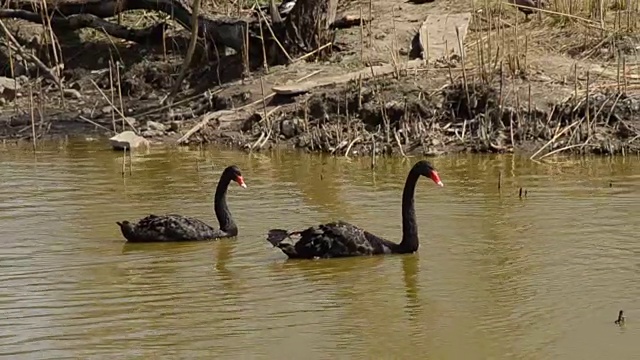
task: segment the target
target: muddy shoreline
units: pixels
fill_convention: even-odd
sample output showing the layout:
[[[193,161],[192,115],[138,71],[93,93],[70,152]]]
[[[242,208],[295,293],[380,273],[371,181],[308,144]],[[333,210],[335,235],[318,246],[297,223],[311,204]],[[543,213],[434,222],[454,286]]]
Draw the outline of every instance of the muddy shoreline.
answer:
[[[341,156],[382,155],[435,155],[460,152],[489,153],[520,152],[533,153],[547,144],[538,156],[556,153],[621,155],[640,152],[640,99],[615,92],[590,94],[553,103],[531,105],[521,99],[518,105],[502,98],[500,84],[472,83],[465,86],[461,81],[435,90],[408,78],[393,79],[389,78],[326,88],[294,97],[275,96],[266,101],[269,121],[263,121],[265,111],[260,100],[251,102],[251,95],[240,86],[228,85],[220,90],[190,97],[175,102],[171,110],[159,106],[158,96],[151,94],[123,99],[122,111],[140,134],[155,143],[173,144],[199,122],[202,115],[222,112],[225,116],[215,117],[185,140],[182,145],[218,143],[249,151],[259,151],[275,147],[327,153]],[[68,137],[107,137],[122,129],[122,116],[109,105],[88,107],[89,102],[102,103],[98,91],[82,93],[88,100],[66,99],[67,112],[56,108],[54,100],[34,110],[34,125],[38,140],[59,140]],[[32,141],[31,113],[5,103],[0,114],[0,138],[4,140]],[[54,88],[46,94],[40,92],[37,96],[50,97],[57,95]]]
[[[593,76],[592,64],[575,64],[559,54],[549,53],[546,48],[535,57],[533,43],[521,66],[513,65],[511,53],[495,59],[493,66],[478,66],[470,50],[467,61],[459,57],[447,57],[409,69],[408,46],[416,35],[415,21],[425,19],[434,7],[450,5],[436,3],[426,6],[403,5],[413,10],[396,13],[403,21],[393,21],[392,3],[378,1],[377,15],[386,18],[369,23],[367,45],[359,27],[337,31],[335,42],[339,49],[324,61],[293,61],[286,65],[244,69],[242,54],[212,53],[198,47],[186,76],[171,106],[163,105],[163,98],[171,92],[182,66],[189,37],[184,30],[169,30],[165,46],[108,40],[91,30],[76,32],[77,38],[61,42],[64,59],[60,74],[64,92],[27,63],[0,74],[0,80],[16,78],[18,89],[12,92],[0,81],[0,141],[32,142],[34,135],[38,141],[72,138],[100,138],[108,146],[107,138],[125,130],[133,130],[153,142],[174,145],[222,144],[247,151],[263,151],[274,147],[332,154],[336,156],[407,155],[435,155],[460,152],[491,153],[520,152],[534,155],[538,158],[555,154],[627,154],[640,152],[640,97],[624,94],[623,90],[634,91],[619,75],[628,72],[623,68],[608,75]],[[276,95],[273,87],[299,83],[316,83],[370,69],[372,74],[369,79],[325,86],[311,86],[295,95]],[[38,26],[27,27],[17,20],[12,28],[25,39],[41,30]],[[395,67],[393,73],[376,76],[372,68],[381,64]],[[396,55],[379,50],[395,43],[402,46]],[[399,39],[387,35],[396,32],[395,26],[404,29]]]

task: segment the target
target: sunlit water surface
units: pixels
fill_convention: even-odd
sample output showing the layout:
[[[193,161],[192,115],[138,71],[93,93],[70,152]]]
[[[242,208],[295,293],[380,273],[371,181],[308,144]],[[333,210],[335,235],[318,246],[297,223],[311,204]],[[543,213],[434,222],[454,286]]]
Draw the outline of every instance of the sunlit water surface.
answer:
[[[598,158],[541,164],[517,157],[457,156],[432,158],[446,186],[441,189],[428,180],[421,180],[415,193],[421,244],[418,254],[411,255],[315,261],[289,261],[264,240],[271,227],[299,228],[341,218],[389,239],[400,240],[400,197],[405,178],[414,160],[379,160],[374,174],[369,161],[283,153],[251,155],[224,150],[157,149],[134,155],[131,174],[122,178],[122,154],[95,144],[73,143],[67,147],[49,146],[37,152],[6,146],[0,152],[0,355],[7,358],[148,358],[161,356],[204,357],[220,359],[260,358],[313,359],[377,358],[426,359],[631,359],[640,354],[640,195],[640,162],[638,158]],[[115,221],[136,220],[151,213],[179,212],[216,224],[212,213],[211,195],[224,166],[234,163],[241,168],[249,188],[229,187],[228,202],[241,231],[237,239],[179,244],[125,244]],[[624,309],[628,321],[623,328],[613,324],[619,309]],[[527,189],[527,199],[518,199],[518,188]],[[500,171],[504,182],[500,191],[497,186]]]

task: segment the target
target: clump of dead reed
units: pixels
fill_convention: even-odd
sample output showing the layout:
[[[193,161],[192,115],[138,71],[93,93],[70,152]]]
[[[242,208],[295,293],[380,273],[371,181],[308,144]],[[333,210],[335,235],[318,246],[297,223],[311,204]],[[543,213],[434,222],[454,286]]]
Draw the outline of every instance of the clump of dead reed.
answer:
[[[0,40],[9,51],[9,76],[13,78],[18,82],[14,64],[21,63],[26,64],[25,68],[29,77],[20,84],[21,90],[13,101],[17,115],[28,114],[31,119],[31,136],[35,152],[37,139],[45,135],[51,125],[51,121],[47,115],[50,107],[64,111],[69,107],[66,98],[78,100],[83,100],[84,94],[75,89],[66,87],[62,74],[64,63],[62,49],[52,28],[51,21],[47,15],[47,4],[43,1],[40,8],[42,19],[43,35],[40,41],[43,49],[36,51],[16,38],[2,20],[0,20]],[[79,119],[98,127],[114,133],[118,132],[115,114],[117,113],[122,120],[120,131],[124,130],[125,124],[128,120],[124,115],[124,105],[121,87],[120,61],[114,61],[112,53],[109,63],[109,87],[107,91],[110,97],[91,80],[107,103],[111,106],[112,116],[110,129],[82,115],[78,116]],[[52,82],[59,91],[59,96],[51,96],[46,81]],[[28,96],[28,101],[20,101],[20,96]],[[115,44],[107,37],[111,42],[115,49]]]
[[[640,130],[631,122],[624,120],[630,116],[634,108],[640,107],[640,101],[619,93],[588,92],[581,96],[560,101],[546,110],[536,108],[531,101],[505,100],[499,86],[486,84],[481,81],[467,83],[461,80],[446,87],[437,95],[425,94],[418,88],[401,91],[393,87],[394,80],[372,80],[363,85],[360,81],[353,81],[345,89],[313,95],[306,100],[296,112],[274,115],[267,126],[262,123],[254,124],[253,131],[258,137],[257,143],[265,145],[265,134],[274,130],[273,138],[282,138],[291,142],[298,148],[344,156],[363,155],[371,156],[374,167],[376,156],[394,154],[406,157],[413,153],[436,154],[453,149],[465,148],[475,152],[510,152],[521,146],[537,146],[538,150],[531,157],[539,159],[567,151],[574,153],[600,152],[625,154],[640,149]]]

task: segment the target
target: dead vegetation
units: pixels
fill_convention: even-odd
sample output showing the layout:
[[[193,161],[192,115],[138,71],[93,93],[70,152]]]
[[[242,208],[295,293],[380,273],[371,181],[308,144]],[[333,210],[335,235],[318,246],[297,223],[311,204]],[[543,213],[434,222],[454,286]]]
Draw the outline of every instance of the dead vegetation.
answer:
[[[202,3],[203,10],[192,23],[190,4],[179,1],[130,1],[124,7],[145,9],[133,14],[90,10],[91,22],[68,12],[64,19],[43,20],[40,40],[31,41],[15,33],[20,26],[6,26],[6,33],[17,35],[0,40],[0,57],[5,54],[9,68],[4,72],[18,87],[13,98],[5,97],[3,106],[12,112],[0,134],[6,138],[34,139],[61,133],[98,131],[111,133],[131,129],[146,136],[173,140],[179,143],[228,142],[254,152],[274,146],[288,146],[346,156],[378,154],[436,154],[455,151],[508,152],[520,149],[531,152],[534,159],[566,152],[581,153],[626,154],[637,151],[640,142],[637,112],[640,108],[634,94],[639,73],[636,63],[638,1],[553,1],[535,10],[526,21],[513,3],[489,0],[417,4],[375,0],[359,3],[340,1],[336,10],[315,0],[299,0],[291,14],[282,23],[252,3]],[[472,15],[468,34],[459,33],[451,44],[429,44],[422,25],[429,13],[465,12]],[[329,30],[322,38],[310,36],[291,37],[298,28],[311,26],[301,17],[313,8],[328,14],[322,25]],[[170,19],[152,11],[167,3],[182,11]],[[191,61],[184,61],[192,29],[199,35]],[[0,11],[0,18],[23,18],[14,9]],[[446,56],[431,56],[439,45],[445,49]],[[176,99],[165,101],[173,88]],[[73,30],[73,26],[98,30]],[[77,38],[66,40],[72,32]]]
[[[191,139],[191,143],[207,142],[222,138],[252,151],[278,146],[291,146],[313,152],[325,152],[346,157],[361,155],[434,155],[458,151],[502,153],[522,149],[534,152],[531,159],[540,159],[565,151],[576,153],[623,154],[637,153],[640,149],[640,126],[631,118],[640,108],[640,101],[615,92],[590,94],[589,98],[573,96],[561,102],[549,104],[544,111],[527,103],[519,107],[501,98],[499,87],[477,82],[466,85],[462,82],[449,85],[440,91],[432,92],[405,79],[372,81],[361,86],[355,81],[342,89],[310,95],[293,110],[273,115],[270,122],[264,122],[259,114],[242,124],[243,133],[226,130],[205,132]]]

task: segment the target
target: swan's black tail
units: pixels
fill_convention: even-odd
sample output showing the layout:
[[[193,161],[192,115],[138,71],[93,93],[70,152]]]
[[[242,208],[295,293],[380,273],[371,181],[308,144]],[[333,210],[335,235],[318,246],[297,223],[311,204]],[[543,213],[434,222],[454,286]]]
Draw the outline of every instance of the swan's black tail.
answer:
[[[123,236],[128,240],[132,237],[133,233],[133,225],[128,221],[124,221],[122,222],[116,222],[120,227]]]
[[[277,247],[290,258],[301,258],[297,253],[295,246],[289,243],[284,243],[282,242],[293,235],[298,235],[301,233],[299,231],[291,232],[281,229],[271,229],[268,233],[267,240],[275,247]]]
[[[271,243],[274,246],[278,246],[278,243],[279,244],[290,236],[290,234],[287,230],[279,229],[270,229],[267,236],[267,241]]]

